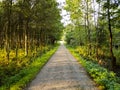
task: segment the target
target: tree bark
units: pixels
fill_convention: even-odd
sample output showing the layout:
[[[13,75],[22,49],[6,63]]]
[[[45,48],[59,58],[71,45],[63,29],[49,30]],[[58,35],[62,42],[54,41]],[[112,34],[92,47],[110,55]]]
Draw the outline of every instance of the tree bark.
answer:
[[[8,20],[8,24],[6,30],[6,36],[5,34],[6,38],[6,56],[8,61],[9,59],[10,55],[9,57],[10,52],[10,48],[11,36],[10,37],[11,33],[10,35],[11,31],[11,16],[12,10],[11,12],[12,6],[12,0],[9,0],[7,4],[8,8],[7,9],[8,14],[7,18]]]
[[[28,54],[28,35],[27,30],[28,32],[28,26],[29,20],[26,20],[25,23],[25,56],[29,55]]]
[[[108,6],[107,15],[108,13],[108,23],[109,37],[109,41],[110,49],[111,63],[110,69],[113,70],[114,70],[114,69],[116,65],[116,59],[113,53],[113,46],[112,48],[113,44],[112,38],[113,38],[111,26],[111,21],[110,16],[111,18],[110,11],[110,0],[107,0]]]
[[[88,0],[85,0],[86,6],[86,16],[87,28],[86,26],[87,30],[87,33],[88,41],[87,45],[88,43],[88,55],[91,55],[91,42],[90,33],[90,29],[89,16],[89,9]]]

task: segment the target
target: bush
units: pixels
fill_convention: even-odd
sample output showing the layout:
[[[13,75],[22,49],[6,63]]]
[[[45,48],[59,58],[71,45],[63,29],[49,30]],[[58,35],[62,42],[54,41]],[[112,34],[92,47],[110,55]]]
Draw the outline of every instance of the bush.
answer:
[[[26,67],[25,67],[22,69],[16,74],[15,75],[5,79],[6,83],[0,87],[0,90],[20,90],[24,88],[27,84],[28,83],[32,80],[44,65],[49,59],[56,50],[58,48],[55,48],[53,49],[48,52],[44,54],[40,57],[36,58],[33,62],[29,63],[31,65],[29,65]],[[25,63],[27,63],[26,61]]]
[[[71,52],[76,58],[84,67],[89,74],[94,80],[97,84],[99,84],[102,89],[109,90],[120,90],[120,84],[116,82],[118,81],[118,78],[114,72],[110,71],[109,71],[106,69],[97,64],[92,62],[93,61],[88,61],[79,56],[78,52],[77,54],[73,49],[70,49]]]

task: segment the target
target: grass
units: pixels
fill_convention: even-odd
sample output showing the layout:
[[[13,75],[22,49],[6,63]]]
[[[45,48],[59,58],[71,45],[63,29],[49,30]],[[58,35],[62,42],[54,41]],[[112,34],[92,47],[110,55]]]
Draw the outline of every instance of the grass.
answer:
[[[42,55],[43,56],[39,57],[36,59],[29,65],[21,70],[20,71],[20,72],[15,75],[10,77],[10,78],[5,81],[7,81],[6,84],[0,87],[0,90],[21,90],[25,87],[26,87],[27,84],[32,80],[33,80],[36,75],[46,63],[49,59],[54,53],[57,49],[57,47],[55,47],[55,48]]]
[[[75,52],[74,48],[69,48],[69,49],[73,55],[78,61],[78,62],[82,64],[82,65],[86,70],[93,80],[98,84],[100,89],[105,90],[120,90],[120,84],[118,83],[120,79],[118,78],[114,72],[109,71],[106,69],[102,67],[98,64],[96,63],[91,62],[93,61],[89,61],[83,58],[78,54],[80,53]]]

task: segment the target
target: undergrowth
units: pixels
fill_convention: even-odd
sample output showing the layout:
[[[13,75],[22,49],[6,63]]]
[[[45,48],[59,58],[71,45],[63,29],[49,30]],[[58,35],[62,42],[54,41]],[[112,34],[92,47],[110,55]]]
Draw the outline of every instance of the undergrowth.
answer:
[[[102,67],[98,64],[91,61],[89,61],[83,58],[78,54],[80,53],[74,52],[76,51],[72,48],[69,48],[69,49],[74,56],[83,66],[94,81],[98,84],[100,89],[105,90],[120,90],[120,84],[118,82],[120,81],[120,77],[119,79],[114,72],[110,71],[109,71],[105,68]]]
[[[41,56],[37,57],[33,62],[29,63],[29,65],[28,66],[23,68],[16,74],[15,75],[8,78],[6,78],[6,83],[0,87],[0,90],[22,90],[25,86],[26,88],[26,86],[36,75],[45,64],[56,50],[57,48],[56,46],[55,48],[47,52]]]

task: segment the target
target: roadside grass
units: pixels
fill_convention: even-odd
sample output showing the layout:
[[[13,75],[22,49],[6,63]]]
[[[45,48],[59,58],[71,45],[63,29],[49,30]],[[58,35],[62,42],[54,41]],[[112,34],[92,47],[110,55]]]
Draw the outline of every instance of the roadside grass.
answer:
[[[7,79],[6,82],[7,80],[6,84],[0,87],[0,90],[21,90],[26,87],[27,84],[34,79],[37,74],[47,62],[53,54],[54,54],[58,47],[54,47],[54,48],[47,52],[41,56],[40,56],[37,58],[31,63],[26,67],[21,70],[19,70],[21,71],[13,76],[9,77],[8,81]]]
[[[110,71],[109,71],[106,69],[102,67],[98,64],[91,61],[89,61],[83,58],[78,54],[80,53],[75,52],[75,49],[74,48],[68,47],[68,48],[72,54],[78,61],[81,65],[82,63],[82,65],[86,70],[93,80],[98,84],[100,89],[105,90],[120,90],[120,84],[118,82],[120,81],[120,77],[119,79],[114,72]]]

